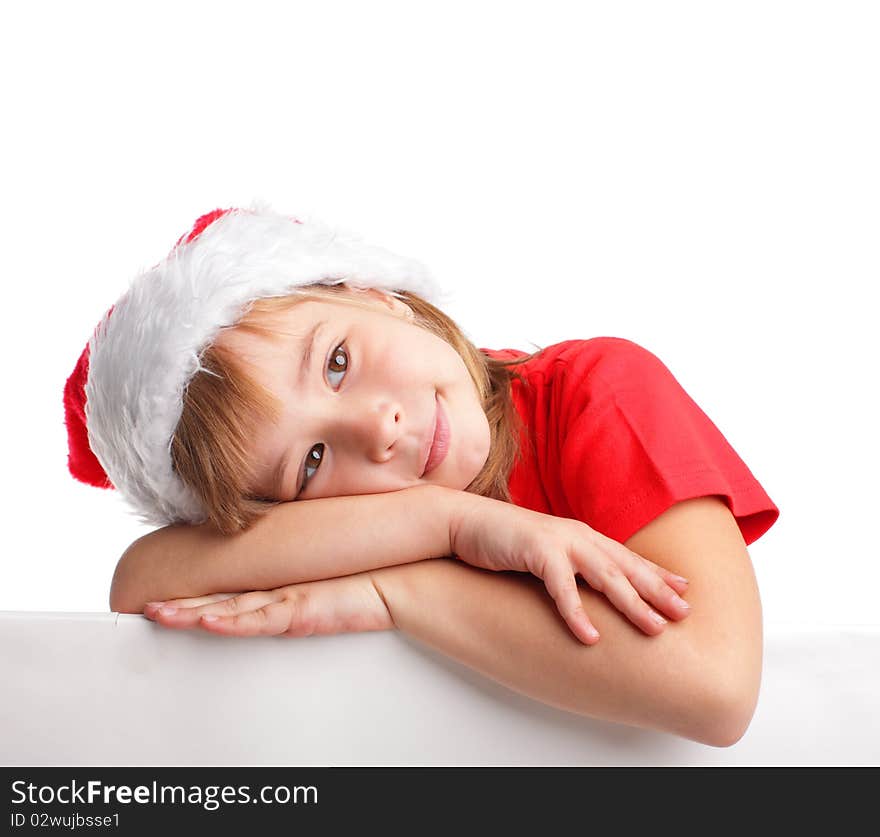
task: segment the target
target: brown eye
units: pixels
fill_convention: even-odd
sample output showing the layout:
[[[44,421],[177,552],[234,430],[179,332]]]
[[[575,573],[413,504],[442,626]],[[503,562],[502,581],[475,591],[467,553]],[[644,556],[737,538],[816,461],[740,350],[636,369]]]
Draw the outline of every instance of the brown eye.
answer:
[[[348,369],[349,361],[347,349],[344,348],[344,344],[339,344],[330,357],[328,364],[328,370],[344,376]],[[342,367],[334,369],[333,366]]]
[[[318,443],[310,449],[305,459],[302,486],[300,493],[304,492],[309,481],[320,465],[323,458],[324,444]],[[329,372],[344,376],[348,372],[349,360],[348,352],[343,343],[335,348],[328,361],[327,367]],[[332,388],[337,389],[339,385],[333,386],[331,381]]]
[[[305,461],[304,470],[304,477],[300,494],[305,491],[309,481],[317,470],[323,458],[323,450],[324,446],[322,443],[318,443],[310,449]],[[311,468],[312,473],[309,472]]]

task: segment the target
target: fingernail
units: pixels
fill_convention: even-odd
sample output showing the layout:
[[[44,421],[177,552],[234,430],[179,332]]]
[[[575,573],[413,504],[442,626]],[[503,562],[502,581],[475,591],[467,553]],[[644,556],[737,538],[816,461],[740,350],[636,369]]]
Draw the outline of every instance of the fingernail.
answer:
[[[200,617],[205,621],[210,622],[216,621],[220,618],[216,615],[204,614]]]
[[[170,606],[163,606],[159,611],[164,615],[172,615],[177,612],[177,608]]]
[[[146,603],[146,607],[159,607],[161,606],[165,603],[161,601],[158,601],[154,602],[150,602]]]
[[[599,635],[598,631],[592,626],[587,626],[586,631],[587,635],[592,639],[598,639]]]
[[[660,625],[667,624],[667,620],[666,620],[659,614],[653,611],[649,611],[650,618],[656,623]]]
[[[684,609],[690,610],[690,605],[686,601],[680,597],[676,596],[675,598],[678,605]]]
[[[690,582],[685,578],[677,575],[673,575],[672,578],[677,581],[681,583],[687,584]]]

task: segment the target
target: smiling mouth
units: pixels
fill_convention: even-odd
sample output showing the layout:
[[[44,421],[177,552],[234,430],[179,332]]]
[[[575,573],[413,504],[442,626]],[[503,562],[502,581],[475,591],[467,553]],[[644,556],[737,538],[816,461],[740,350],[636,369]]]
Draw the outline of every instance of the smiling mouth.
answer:
[[[435,411],[431,433],[426,445],[426,449],[423,455],[420,477],[425,475],[436,435],[437,421],[437,397],[435,392]]]
[[[445,459],[448,452],[450,433],[449,424],[438,395],[435,396],[436,409],[434,427],[422,475],[423,476],[433,470]]]

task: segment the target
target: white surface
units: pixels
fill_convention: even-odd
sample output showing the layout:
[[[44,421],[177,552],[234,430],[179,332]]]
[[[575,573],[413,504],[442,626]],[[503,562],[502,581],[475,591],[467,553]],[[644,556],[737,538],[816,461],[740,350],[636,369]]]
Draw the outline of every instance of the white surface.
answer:
[[[668,735],[582,717],[551,708],[513,692],[394,631],[299,639],[222,637],[163,629],[139,615],[0,612],[0,647],[5,681],[0,696],[0,761],[4,766],[269,765],[880,765],[880,628],[767,625],[763,684],[758,708],[747,734],[732,748],[713,748]]]

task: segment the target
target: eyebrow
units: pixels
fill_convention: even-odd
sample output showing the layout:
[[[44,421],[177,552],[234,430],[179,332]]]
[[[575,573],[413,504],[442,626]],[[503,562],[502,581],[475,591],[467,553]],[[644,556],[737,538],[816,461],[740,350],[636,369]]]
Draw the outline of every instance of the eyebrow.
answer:
[[[317,332],[328,322],[325,320],[321,320],[306,334],[303,343],[306,347],[303,354],[298,379],[298,384],[302,385],[306,374],[310,368],[313,350],[316,342]]]
[[[305,335],[301,344],[305,346],[302,357],[297,380],[297,384],[301,389],[312,362],[312,358],[320,329],[327,324],[327,320],[321,320],[312,327],[309,332]],[[273,475],[272,482],[272,492],[276,498],[280,495],[284,476],[288,467],[289,457],[283,455]],[[294,496],[298,495],[301,488],[299,479],[297,479],[296,491]]]

